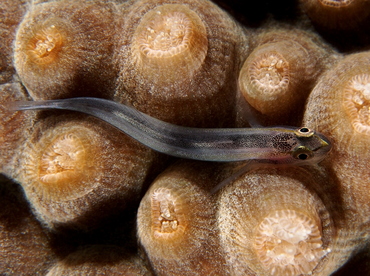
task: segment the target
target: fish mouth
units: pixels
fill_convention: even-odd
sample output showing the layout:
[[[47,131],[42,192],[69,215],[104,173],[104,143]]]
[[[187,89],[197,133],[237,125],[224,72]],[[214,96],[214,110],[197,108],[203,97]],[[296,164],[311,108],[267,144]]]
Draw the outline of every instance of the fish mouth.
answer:
[[[321,144],[321,148],[320,151],[322,151],[329,152],[332,148],[332,143],[328,137],[320,133],[316,133],[316,135],[317,135],[319,139]]]
[[[314,158],[310,161],[317,163],[321,162],[322,160],[326,158],[329,152],[331,151],[332,147],[332,143],[330,139],[326,136],[320,133],[316,133],[316,136],[320,145],[315,151],[314,149]]]

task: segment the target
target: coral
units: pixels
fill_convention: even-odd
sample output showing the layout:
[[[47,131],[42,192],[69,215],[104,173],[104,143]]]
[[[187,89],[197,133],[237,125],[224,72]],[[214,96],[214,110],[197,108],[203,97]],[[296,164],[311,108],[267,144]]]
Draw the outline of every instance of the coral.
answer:
[[[370,52],[363,52],[349,55],[342,60],[333,68],[325,73],[311,93],[307,106],[307,112],[304,119],[305,124],[325,132],[333,142],[333,151],[327,160],[331,168],[335,171],[341,187],[347,190],[346,192],[353,194],[349,197],[345,196],[342,198],[347,201],[346,206],[358,205],[353,209],[364,213],[361,215],[366,222],[370,210],[368,204],[369,199],[367,176],[368,172],[367,168],[369,160],[367,152],[369,145],[369,115],[370,69],[369,71],[370,59]],[[318,116],[313,116],[310,114],[318,114]]]
[[[319,42],[318,38],[307,32],[300,30],[276,29],[264,32],[257,37],[255,42],[255,46],[250,54],[244,63],[239,75],[238,82],[240,91],[248,103],[258,112],[260,121],[265,125],[276,125],[276,119],[292,124],[298,124],[301,117],[296,110],[303,110],[305,101],[317,78],[325,69],[330,63],[330,53],[323,44]],[[292,111],[296,121],[292,120]],[[290,109],[293,105],[297,109]]]
[[[370,14],[370,1],[366,0],[344,0],[340,1],[332,0],[302,0],[302,5],[304,10],[309,16],[313,22],[326,28],[335,29],[354,29],[362,26],[368,22]]]
[[[234,120],[235,108],[235,77],[238,65],[238,56],[245,52],[248,44],[248,37],[244,36],[241,27],[232,21],[231,17],[209,1],[200,1],[188,0],[179,2],[171,0],[148,1],[135,1],[128,11],[124,10],[122,15],[123,23],[122,31],[119,35],[119,51],[116,58],[120,72],[115,100],[124,103],[129,103],[138,110],[165,121],[187,126],[210,127],[231,126]],[[242,43],[243,47],[236,47]]]
[[[96,95],[108,97],[112,92],[115,74],[111,60],[113,53],[113,44],[114,29],[110,28],[114,22],[114,4],[94,1],[58,1],[35,5],[28,11],[20,25],[16,35],[14,54],[14,64],[20,78],[30,94],[35,99],[50,99],[71,97],[77,95],[91,96]]]
[[[146,148],[117,130],[93,118],[86,116],[81,116],[77,119],[71,114],[56,116],[50,116],[37,122],[34,126],[27,143],[25,143],[17,159],[21,168],[14,175],[19,175],[16,179],[20,182],[27,196],[36,212],[43,221],[51,227],[67,223],[78,226],[91,228],[95,220],[104,216],[108,213],[115,213],[138,201],[147,176],[152,169],[157,156],[152,150]]]
[[[0,203],[0,275],[74,275],[110,274],[159,275],[343,275],[369,275],[370,214],[369,199],[369,62],[369,1],[262,1],[256,9],[243,10],[240,1],[204,0],[78,0],[6,0],[0,2],[0,79]],[[253,125],[253,115],[264,124],[305,126],[301,134],[309,135],[308,128],[328,136],[334,148],[320,164],[297,167],[264,165],[258,162],[222,164],[171,159],[153,152],[102,121],[76,112],[54,111],[8,111],[11,101],[78,97],[91,96],[109,99],[131,106],[158,119],[185,126],[206,127],[228,127]],[[264,107],[264,89],[252,90],[263,81],[280,83],[289,90],[287,99],[274,93],[285,90],[272,89],[272,97]],[[294,154],[298,158],[308,157],[304,149]],[[216,191],[220,183],[228,185]]]
[[[206,27],[198,15],[187,6],[179,4],[164,4],[150,10],[146,13],[140,21],[133,35],[131,49],[133,64],[140,74],[146,77],[153,83],[166,84],[175,82],[180,78],[192,78],[195,73],[203,63],[206,57],[208,49],[208,41]]]
[[[22,20],[22,18],[27,8],[27,0],[16,0],[12,1],[0,1],[0,15],[1,19],[0,26],[0,35],[1,39],[0,48],[0,85],[11,81],[15,71],[13,67],[13,51],[12,47],[15,39],[15,35],[16,29],[18,25]]]
[[[336,207],[332,201],[322,201],[323,185],[328,185],[326,177],[314,178],[311,170],[296,167],[278,169],[270,168],[256,169],[238,178],[235,182],[223,189],[219,203],[218,223],[221,233],[221,240],[234,275],[244,275],[252,271],[258,275],[299,275],[303,274],[322,275],[328,275],[337,268],[335,262],[330,262],[330,253],[337,244],[335,226],[337,217],[333,212]],[[315,171],[315,175],[320,175],[320,171]]]
[[[41,226],[30,211],[27,201],[24,197],[19,186],[4,177],[0,176],[0,243],[0,275],[28,275],[45,274],[56,258],[56,257],[49,245],[49,239],[48,235]]]
[[[312,126],[328,134],[333,143],[333,150],[323,164],[330,169],[337,187],[341,192],[341,200],[345,209],[342,214],[346,222],[341,227],[340,236],[346,236],[347,242],[355,248],[368,240],[370,228],[369,213],[370,213],[369,172],[368,168],[369,160],[368,150],[369,146],[369,78],[370,52],[362,52],[347,56],[334,67],[326,72],[320,79],[310,95],[304,120],[305,124]],[[318,116],[311,115],[318,114]]]
[[[29,114],[15,113],[7,109],[9,108],[8,103],[13,101],[26,100],[30,98],[27,95],[20,82],[10,82],[0,85],[0,167],[2,172],[12,177],[16,176],[12,172],[15,165],[14,154],[25,141],[31,130],[32,124],[35,119],[35,114]]]
[[[131,254],[120,247],[114,246],[96,245],[84,248],[72,253],[62,260],[61,260],[54,265],[46,275],[51,276],[76,275],[80,276],[89,275],[108,275],[117,276],[121,275],[134,276],[138,275],[147,276],[153,275],[145,266],[143,261],[136,255]]]
[[[143,198],[138,211],[137,225],[138,229],[138,239],[147,254],[155,272],[159,275],[224,275],[228,272],[225,268],[225,260],[222,256],[219,243],[218,232],[216,226],[216,209],[215,198],[208,192],[216,180],[214,171],[218,169],[216,165],[205,165],[199,171],[197,162],[181,162],[172,166],[159,175]]]

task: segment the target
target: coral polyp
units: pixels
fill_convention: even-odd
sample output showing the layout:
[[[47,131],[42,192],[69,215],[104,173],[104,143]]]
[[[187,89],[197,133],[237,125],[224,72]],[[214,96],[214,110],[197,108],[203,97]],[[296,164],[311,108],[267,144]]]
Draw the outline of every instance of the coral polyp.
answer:
[[[316,126],[324,130],[336,143],[336,148],[343,150],[350,145],[353,151],[352,154],[363,154],[363,149],[367,142],[369,123],[369,81],[370,77],[369,62],[370,52],[362,52],[346,56],[340,61],[334,68],[326,72],[314,88],[309,100],[307,110],[320,113],[321,122]],[[316,124],[315,119],[308,114],[305,116],[307,124],[312,125]],[[316,102],[320,99],[320,103]]]
[[[271,89],[271,92],[278,91],[280,86],[283,89],[288,85],[290,80],[289,75],[289,65],[287,61],[278,53],[272,53],[270,54],[260,55],[261,60],[254,61],[249,71],[251,78],[251,83],[257,86],[261,84],[262,90],[267,90]]]
[[[348,82],[347,86],[344,90],[343,97],[343,104],[348,115],[351,118],[353,127],[357,132],[365,134],[370,136],[370,113],[369,109],[370,105],[370,74],[359,74],[361,75],[356,75]]]
[[[149,149],[145,148],[125,135],[93,118],[84,116],[77,119],[70,115],[62,115],[60,116],[50,116],[37,122],[34,126],[28,141],[21,146],[21,150],[15,157],[16,163],[20,164],[20,168],[13,168],[14,174],[20,182],[32,206],[40,219],[50,228],[54,228],[61,224],[72,224],[80,228],[92,227],[95,221],[101,220],[105,215],[107,208],[121,210],[137,203],[147,175],[158,165],[152,165],[158,156]],[[91,210],[96,208],[97,210],[90,214]]]
[[[312,20],[315,23],[320,26],[336,30],[340,29],[349,30],[357,28],[355,27],[363,26],[368,22],[370,14],[370,2],[366,0],[343,0],[339,1],[335,0],[301,0],[304,9]]]
[[[33,62],[40,65],[40,66],[48,64],[54,62],[59,58],[58,55],[62,49],[63,44],[63,40],[67,39],[62,34],[54,24],[49,24],[51,25],[41,28],[40,29],[28,43],[28,50],[30,58]]]
[[[138,110],[164,121],[186,126],[211,127],[232,126],[235,114],[235,79],[238,56],[248,48],[248,37],[244,35],[242,28],[234,22],[228,14],[209,1],[188,0],[182,1],[160,0],[160,1],[143,0],[135,1],[129,9],[122,8],[122,32],[118,33],[118,45],[119,49],[116,53],[116,65],[120,71],[114,99],[119,102],[132,105]],[[246,42],[240,50],[234,46],[242,42]]]
[[[115,72],[111,62],[111,57],[113,49],[111,38],[115,32],[107,27],[114,23],[114,6],[109,3],[102,3],[98,1],[74,1],[64,0],[64,1],[41,3],[33,5],[18,28],[15,41],[14,58],[15,67],[20,78],[32,97],[36,99],[48,99],[70,97],[74,95],[108,95],[113,88],[112,84]]]
[[[140,243],[145,250],[155,272],[160,275],[179,275],[185,273],[189,275],[227,275],[227,269],[225,261],[221,254],[215,223],[216,218],[215,199],[209,192],[211,186],[208,182],[215,178],[214,171],[219,171],[216,165],[203,166],[203,170],[197,171],[197,162],[179,162],[165,170],[154,182],[141,201],[137,216],[138,238]]]
[[[175,82],[177,78],[190,77],[197,71],[204,61],[207,51],[208,42],[206,29],[202,21],[196,13],[184,5],[172,4],[166,4],[153,9],[145,14],[135,32],[133,41],[131,46],[134,62],[140,71],[155,82],[159,81],[166,82]]]
[[[316,267],[321,258],[329,252],[323,249],[321,237],[321,225],[311,218],[303,213],[287,209],[285,210],[278,210],[265,217],[258,227],[254,247],[261,261],[270,271],[271,275],[291,275],[310,274],[312,270]]]
[[[79,197],[93,189],[95,184],[90,185],[87,183],[93,183],[93,181],[86,179],[86,176],[95,177],[93,171],[94,166],[102,166],[95,163],[93,157],[100,153],[91,142],[94,134],[87,129],[79,127],[72,127],[67,129],[59,126],[58,128],[46,131],[41,139],[33,145],[29,145],[30,150],[24,160],[24,165],[25,177],[35,185],[31,188],[36,190],[43,198],[55,201],[63,201]]]
[[[160,188],[153,192],[152,199],[151,197],[153,226],[152,227],[153,235],[159,238],[162,237],[168,239],[174,238],[175,240],[177,235],[178,236],[183,234],[187,226],[186,216],[181,209],[182,205],[177,199],[176,201],[176,195],[172,194],[170,189]]]
[[[369,189],[369,177],[368,163],[370,159],[368,154],[369,142],[369,101],[370,51],[347,55],[331,69],[327,71],[320,79],[310,95],[307,107],[307,112],[304,118],[305,123],[312,126],[316,124],[318,129],[324,131],[333,142],[333,152],[326,161],[335,174],[345,202],[346,210],[343,215],[357,219],[350,225],[346,225],[345,229],[351,233],[353,239],[363,239],[361,232],[368,233],[370,228],[368,219],[370,210],[368,202],[370,198]],[[319,114],[320,125],[316,123],[318,118],[313,117],[312,112]],[[347,229],[355,228],[357,231]]]
[[[308,170],[304,168],[270,168],[252,168],[250,172],[242,175],[221,191],[218,213],[218,223],[221,233],[221,240],[232,271],[232,275],[282,275],[329,275],[336,270],[340,259],[347,254],[343,248],[344,237],[338,238],[336,234],[338,230],[337,224],[340,220],[336,213],[337,205],[332,200],[336,197],[329,199],[326,193],[330,186],[331,180],[328,180],[325,172],[312,168]]]
[[[316,37],[307,32],[295,30],[274,29],[270,31],[264,32],[256,38],[256,46],[245,61],[240,71],[238,79],[239,89],[245,99],[261,116],[262,121],[269,124],[279,124],[277,119],[298,123],[301,116],[297,110],[303,109],[305,100],[311,89],[317,76],[321,73],[330,62],[329,53]],[[292,113],[297,121],[292,120]]]

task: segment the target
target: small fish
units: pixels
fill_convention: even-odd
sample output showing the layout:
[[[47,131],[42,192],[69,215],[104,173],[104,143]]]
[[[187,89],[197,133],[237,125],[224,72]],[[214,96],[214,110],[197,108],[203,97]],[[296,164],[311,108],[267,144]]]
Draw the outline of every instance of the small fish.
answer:
[[[86,98],[77,98],[41,101],[24,101],[12,102],[9,108],[13,110],[57,109],[77,111],[94,116],[114,126],[141,143],[159,152],[177,157],[197,160],[208,161],[228,162],[254,160],[260,162],[278,164],[311,164],[320,162],[331,149],[331,142],[323,135],[305,127],[298,128],[292,127],[246,128],[194,128],[178,126],[161,121],[125,105],[104,99],[84,97]]]

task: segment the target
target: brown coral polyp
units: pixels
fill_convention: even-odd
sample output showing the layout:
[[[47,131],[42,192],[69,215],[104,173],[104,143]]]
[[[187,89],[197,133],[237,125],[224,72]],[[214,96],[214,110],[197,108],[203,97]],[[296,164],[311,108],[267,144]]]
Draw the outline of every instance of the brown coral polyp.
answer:
[[[327,134],[334,142],[334,148],[340,149],[341,153],[348,150],[347,147],[350,146],[354,155],[363,155],[363,150],[367,143],[367,139],[369,134],[369,103],[370,98],[369,93],[370,88],[369,52],[362,52],[347,56],[339,62],[320,79],[310,96],[307,110],[315,114],[319,114],[320,118],[319,130]],[[312,126],[317,123],[313,117],[307,113],[306,118],[306,124]]]
[[[183,162],[174,164],[164,171],[152,184],[140,204],[137,218],[138,240],[143,247],[151,263],[156,275],[228,275],[226,263],[221,253],[215,221],[216,210],[215,199],[209,192],[215,177],[214,171],[219,171],[216,164],[205,165],[201,170],[198,162]]]
[[[305,169],[295,167],[291,168],[260,168],[243,175],[234,182],[221,191],[218,213],[218,220],[221,233],[221,240],[230,262],[234,275],[255,275],[294,276],[310,274],[319,275],[330,275],[325,273],[335,270],[335,264],[325,260],[330,256],[331,249],[335,244],[335,230],[330,210],[334,206],[325,205],[318,195],[322,193],[319,186],[327,180],[321,179],[313,180],[307,177],[311,172]],[[315,171],[318,175],[322,173]]]
[[[141,204],[138,215],[139,238],[150,255],[154,258],[172,259],[174,258],[181,259],[181,256],[185,256],[194,249],[193,238],[194,225],[195,221],[190,221],[193,214],[192,205],[182,192],[182,188],[178,189],[171,183],[166,183],[172,179],[164,179],[154,183],[153,188],[149,191]]]
[[[289,72],[289,63],[282,55],[277,52],[272,51],[269,53],[265,53],[261,55],[255,60],[252,63],[249,69],[249,73],[252,85],[260,88],[264,92],[269,94],[273,94],[285,89],[289,84],[290,79]]]
[[[370,94],[370,51],[347,55],[321,77],[308,99],[306,113],[304,117],[304,124],[308,126],[316,126],[318,131],[326,134],[331,140],[333,144],[333,149],[326,161],[336,174],[343,198],[347,211],[344,215],[351,218],[352,223],[345,226],[349,228],[353,227],[357,229],[348,231],[357,238],[361,236],[360,229],[369,223],[369,173],[368,169],[369,159],[368,150],[369,146],[370,124],[369,118]],[[367,225],[364,229],[369,229]]]
[[[14,65],[19,76],[33,99],[51,99],[87,95],[92,96],[103,95],[108,98],[109,88],[113,88],[112,82],[116,72],[111,64],[111,58],[114,44],[112,40],[114,30],[110,27],[114,21],[114,6],[110,3],[101,3],[97,1],[77,1],[64,0],[60,1],[41,3],[33,6],[24,17],[17,31],[14,52]]]
[[[58,53],[62,50],[63,42],[66,39],[62,33],[54,23],[50,25],[39,29],[37,33],[32,37],[28,43],[28,48],[30,59],[35,63],[40,65],[44,65],[54,62],[58,57]]]
[[[185,5],[175,4],[165,4],[151,10],[145,14],[135,32],[131,48],[135,63],[146,76],[153,80],[171,81],[175,78],[184,77],[184,75],[192,75],[202,64],[206,56],[208,43],[206,29],[202,21],[197,14]]]
[[[154,166],[152,162],[159,156],[149,149],[141,145],[118,130],[97,119],[88,116],[80,115],[79,119],[74,118],[72,114],[56,115],[45,118],[40,119],[33,127],[31,132],[15,157],[15,164],[12,168],[37,216],[51,228],[56,228],[62,225],[67,225],[79,228],[96,226],[101,219],[138,203],[140,193],[146,179],[161,162]]]
[[[289,209],[285,209],[272,212],[264,218],[258,227],[254,245],[257,255],[266,268],[270,271],[271,275],[291,275],[310,274],[317,265],[321,258],[327,254],[327,251],[323,249],[321,237],[321,224],[314,219],[301,212]]]
[[[209,127],[226,126],[232,126],[235,115],[235,77],[239,54],[248,48],[248,44],[240,44],[249,40],[237,24],[231,20],[230,16],[211,2],[200,0],[186,0],[182,1],[162,0],[156,1],[140,0],[134,2],[127,10],[121,7],[121,31],[117,32],[118,40],[116,55],[116,66],[120,70],[114,100],[123,103],[129,103],[140,111],[167,122],[185,126]],[[239,53],[237,45],[244,45]]]
[[[187,226],[186,215],[183,210],[185,206],[182,206],[181,197],[179,197],[175,194],[169,189],[163,188],[157,188],[153,193],[151,198],[152,210],[152,219],[153,223],[152,228],[153,234],[156,238],[169,240],[179,238],[179,236],[183,235],[185,231]]]
[[[314,23],[318,25],[326,28],[335,29],[352,29],[360,26],[367,22],[369,18],[370,12],[370,2],[365,0],[343,0],[339,1],[335,0],[301,0],[304,8],[308,15]]]
[[[67,134],[56,138],[49,146],[42,155],[39,174],[40,176],[40,180],[46,183],[55,184],[61,180],[66,181],[70,181],[73,176],[84,169],[87,158],[84,143],[81,139],[74,134]]]
[[[353,128],[359,133],[370,135],[370,74],[361,74],[353,77],[348,81],[347,85],[344,90],[343,97],[343,102],[344,108],[346,112],[351,119]]]
[[[287,110],[297,96],[295,95],[297,87],[297,78],[296,74],[299,64],[298,59],[303,60],[305,59],[299,46],[293,42],[281,42],[269,44],[261,45],[254,50],[244,63],[239,75],[239,87],[242,94],[252,107],[263,114],[270,115]],[[277,100],[280,105],[275,105]]]
[[[94,188],[92,178],[94,174],[93,167],[99,165],[94,163],[94,156],[99,154],[99,148],[91,142],[93,139],[94,133],[85,128],[69,126],[67,130],[66,127],[59,127],[45,132],[43,136],[37,143],[32,146],[25,163],[25,170],[27,177],[32,184],[34,189],[45,198],[50,199],[57,202],[79,197]]]
[[[256,40],[257,45],[245,61],[240,71],[238,79],[239,90],[246,100],[262,117],[267,118],[265,123],[272,124],[277,124],[276,119],[277,115],[281,119],[291,120],[292,114],[297,118],[303,115],[298,114],[297,110],[303,109],[304,101],[313,85],[315,77],[322,72],[327,57],[321,43],[312,35],[303,31],[278,29],[262,33]]]

